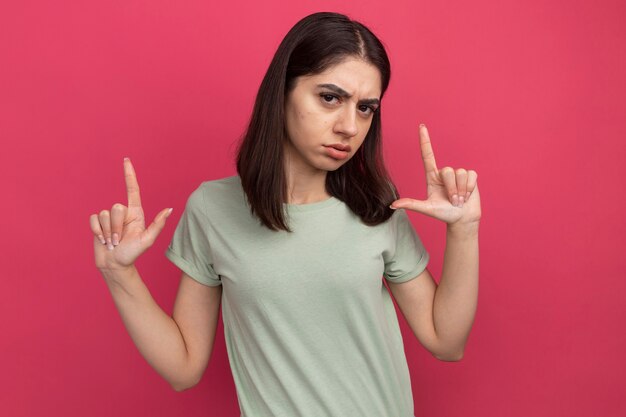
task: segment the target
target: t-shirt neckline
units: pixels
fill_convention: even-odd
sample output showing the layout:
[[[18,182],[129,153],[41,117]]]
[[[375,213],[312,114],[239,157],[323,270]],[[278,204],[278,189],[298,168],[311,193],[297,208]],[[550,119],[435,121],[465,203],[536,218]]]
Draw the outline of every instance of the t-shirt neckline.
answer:
[[[333,196],[329,198],[318,202],[301,204],[293,204],[283,203],[283,206],[287,212],[291,213],[298,212],[306,212],[318,210],[334,206],[342,202],[343,201]],[[231,177],[235,178],[238,182],[240,187],[243,194],[245,195],[242,188],[241,183],[241,178],[238,174]]]
[[[283,203],[283,207],[284,207],[290,212],[298,212],[318,210],[338,204],[338,203],[342,201],[333,196],[329,198],[318,202],[311,203],[299,204],[293,204]]]

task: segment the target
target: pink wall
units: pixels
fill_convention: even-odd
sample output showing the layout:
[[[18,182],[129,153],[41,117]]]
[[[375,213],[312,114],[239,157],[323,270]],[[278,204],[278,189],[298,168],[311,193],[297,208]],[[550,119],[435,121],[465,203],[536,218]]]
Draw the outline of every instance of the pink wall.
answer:
[[[89,215],[120,201],[126,205],[122,157],[131,156],[141,185],[144,208],[149,219],[166,206],[175,209],[157,243],[137,261],[141,275],[160,306],[171,314],[181,272],[163,256],[187,197],[202,181],[234,175],[234,147],[246,124],[260,80],[285,32],[301,17],[319,10],[344,12],[370,26],[385,42],[392,62],[392,82],[383,103],[385,152],[392,173],[402,193],[423,199],[425,186],[416,126],[427,123],[439,165],[476,169],[482,198],[480,295],[476,321],[462,362],[438,362],[413,337],[402,319],[413,384],[416,416],[626,416],[623,398],[626,348],[624,174],[626,127],[626,7],[624,1],[476,1],[357,1],[318,1],[282,5],[278,2],[180,2],[160,1],[56,2],[34,1],[4,2],[0,7],[0,185],[7,196],[0,207],[2,272],[0,283],[0,414],[4,416],[239,416],[220,322],[215,350],[202,382],[195,388],[178,394],[143,360],[127,333],[94,262]],[[445,225],[433,219],[409,213],[431,254],[430,270],[439,281],[445,240]]]

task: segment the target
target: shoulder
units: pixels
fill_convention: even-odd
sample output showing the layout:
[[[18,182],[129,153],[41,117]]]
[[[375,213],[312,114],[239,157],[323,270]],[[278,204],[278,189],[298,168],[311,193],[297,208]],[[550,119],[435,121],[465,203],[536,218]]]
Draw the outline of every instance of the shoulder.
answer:
[[[387,223],[387,231],[395,238],[408,232],[415,232],[415,229],[405,209],[397,209],[386,223]]]
[[[403,209],[396,209],[388,219],[384,222],[379,225],[382,228],[386,229],[388,232],[395,233],[398,228],[402,226],[402,224],[410,223],[410,221],[405,210]]]
[[[389,220],[392,223],[396,224],[400,222],[410,222],[407,212],[405,209],[396,209],[392,215]]]
[[[231,193],[239,188],[241,188],[241,184],[239,176],[235,175],[218,179],[203,181],[198,187],[196,191],[200,190],[201,193],[213,193],[211,194],[220,193]]]
[[[218,179],[203,181],[199,185],[193,192],[191,196],[198,200],[202,198],[206,199],[223,198],[230,196],[234,194],[238,194],[241,189],[241,183],[239,177],[235,175]]]
[[[245,200],[240,178],[238,175],[234,175],[218,179],[203,181],[192,193],[189,198],[189,203],[196,207],[202,207],[203,211],[208,214],[221,213],[227,213],[237,207],[241,207]]]

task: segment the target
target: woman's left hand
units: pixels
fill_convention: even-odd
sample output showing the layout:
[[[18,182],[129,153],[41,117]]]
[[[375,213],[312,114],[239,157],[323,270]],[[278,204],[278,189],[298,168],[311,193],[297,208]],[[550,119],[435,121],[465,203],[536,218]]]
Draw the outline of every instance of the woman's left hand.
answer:
[[[445,167],[438,171],[427,128],[422,124],[419,129],[421,153],[424,164],[427,183],[427,200],[419,200],[408,198],[402,198],[395,201],[391,204],[391,208],[403,208],[421,213],[445,222],[449,225],[454,224],[463,224],[478,223],[481,217],[480,198],[477,183],[477,171],[460,168]]]

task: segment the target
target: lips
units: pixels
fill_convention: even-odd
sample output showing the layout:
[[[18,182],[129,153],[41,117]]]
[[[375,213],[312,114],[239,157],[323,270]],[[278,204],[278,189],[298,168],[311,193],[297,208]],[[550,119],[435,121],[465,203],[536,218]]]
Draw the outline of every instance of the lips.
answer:
[[[341,144],[339,143],[334,143],[336,144],[325,145],[323,146],[330,147],[331,147],[338,150],[346,152],[350,152],[351,151],[351,147],[348,145]]]

